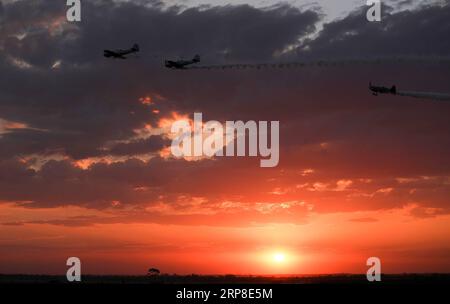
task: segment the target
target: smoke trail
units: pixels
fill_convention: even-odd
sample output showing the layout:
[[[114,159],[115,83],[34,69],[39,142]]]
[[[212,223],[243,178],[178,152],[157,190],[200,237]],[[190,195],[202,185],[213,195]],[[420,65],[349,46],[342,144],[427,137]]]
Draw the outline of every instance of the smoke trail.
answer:
[[[423,92],[403,91],[397,91],[397,95],[410,97],[419,98],[429,99],[438,100],[450,100],[450,94],[437,93],[429,92]]]
[[[374,64],[384,64],[413,63],[418,63],[422,64],[426,63],[435,64],[450,64],[450,57],[395,57],[393,58],[358,59],[352,59],[328,60],[306,61],[294,62],[276,63],[236,64],[215,65],[195,66],[187,67],[186,70],[216,70],[239,69],[255,69],[259,70],[264,69],[278,69],[293,68],[316,67],[327,67],[340,66]]]

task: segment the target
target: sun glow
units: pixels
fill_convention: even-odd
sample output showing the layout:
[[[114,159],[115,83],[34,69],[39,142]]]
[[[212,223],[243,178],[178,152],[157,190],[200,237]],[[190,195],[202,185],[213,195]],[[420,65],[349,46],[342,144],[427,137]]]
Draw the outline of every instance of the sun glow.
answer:
[[[285,255],[282,253],[278,252],[273,255],[273,261],[277,263],[283,263],[285,260]]]

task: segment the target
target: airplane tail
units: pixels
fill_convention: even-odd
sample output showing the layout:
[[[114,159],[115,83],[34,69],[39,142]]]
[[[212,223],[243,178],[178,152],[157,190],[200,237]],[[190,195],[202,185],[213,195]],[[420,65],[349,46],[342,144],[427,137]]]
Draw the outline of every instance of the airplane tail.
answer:
[[[193,59],[193,62],[196,63],[200,62],[200,55],[195,55]]]
[[[138,44],[134,44],[132,48],[133,51],[138,52],[140,49]]]

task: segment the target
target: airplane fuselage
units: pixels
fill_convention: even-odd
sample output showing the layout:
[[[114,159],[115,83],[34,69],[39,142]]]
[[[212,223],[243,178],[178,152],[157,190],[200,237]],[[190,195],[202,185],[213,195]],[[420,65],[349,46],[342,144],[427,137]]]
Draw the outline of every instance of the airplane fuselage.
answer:
[[[117,50],[113,51],[105,50],[104,52],[104,56],[108,58],[110,57],[122,59],[126,59],[126,55],[136,52],[137,51],[131,50]]]
[[[165,63],[165,67],[173,69],[186,69],[187,66],[190,65],[200,62],[200,56],[196,55],[192,60],[176,60],[178,61],[166,60]]]

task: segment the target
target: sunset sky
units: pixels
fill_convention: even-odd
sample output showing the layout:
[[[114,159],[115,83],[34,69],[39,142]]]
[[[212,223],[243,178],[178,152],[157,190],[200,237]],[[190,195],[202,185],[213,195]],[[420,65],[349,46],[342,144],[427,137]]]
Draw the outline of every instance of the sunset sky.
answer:
[[[283,274],[366,273],[366,259],[379,256],[385,273],[424,272],[450,272],[450,102],[387,95],[373,96],[368,89],[369,83],[413,91],[450,93],[450,64],[436,59],[450,56],[450,1],[384,1],[382,22],[367,22],[365,1],[160,1],[82,1],[82,22],[67,23],[65,0],[0,1],[0,273],[26,273],[65,274],[67,257],[74,256],[81,258],[83,274],[145,274],[149,267],[156,267],[165,273],[236,274]],[[280,121],[280,164],[275,168],[261,168],[257,157],[220,157],[193,159],[176,159],[170,155],[170,125],[181,116],[191,120],[194,112],[202,112],[205,120]],[[203,65],[328,60],[342,62],[336,66],[274,69],[172,71],[163,67],[164,59],[190,58],[200,53]],[[103,58],[103,49],[128,48],[138,42],[142,52],[125,60]],[[356,64],[350,60],[389,58],[370,64]]]

